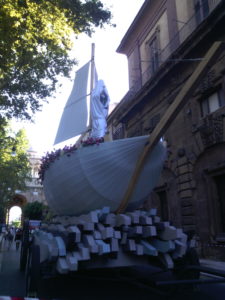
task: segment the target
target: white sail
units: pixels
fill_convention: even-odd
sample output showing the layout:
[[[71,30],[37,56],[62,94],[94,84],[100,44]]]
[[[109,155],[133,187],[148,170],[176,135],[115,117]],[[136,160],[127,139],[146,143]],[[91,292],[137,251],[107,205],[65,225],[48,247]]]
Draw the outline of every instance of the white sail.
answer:
[[[89,110],[87,101],[88,91],[87,93],[88,87],[88,83],[90,62],[88,62],[76,72],[76,75],[72,91],[63,112],[54,144],[57,144],[66,140],[74,137],[81,134],[86,131],[88,127],[89,117]]]

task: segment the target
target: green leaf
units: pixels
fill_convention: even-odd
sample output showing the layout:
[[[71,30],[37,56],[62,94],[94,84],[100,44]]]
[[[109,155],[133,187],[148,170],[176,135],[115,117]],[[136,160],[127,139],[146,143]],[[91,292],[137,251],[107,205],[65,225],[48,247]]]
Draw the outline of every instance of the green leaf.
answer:
[[[85,1],[77,0],[0,0],[0,125],[1,119],[14,117],[22,119],[30,119],[34,113],[41,108],[43,101],[54,94],[59,76],[68,77],[72,66],[77,62],[70,58],[70,52],[73,46],[74,36],[84,32],[91,35],[95,27],[103,27],[104,24],[110,24],[111,14],[109,10],[103,8],[101,1],[95,0],[87,0]]]

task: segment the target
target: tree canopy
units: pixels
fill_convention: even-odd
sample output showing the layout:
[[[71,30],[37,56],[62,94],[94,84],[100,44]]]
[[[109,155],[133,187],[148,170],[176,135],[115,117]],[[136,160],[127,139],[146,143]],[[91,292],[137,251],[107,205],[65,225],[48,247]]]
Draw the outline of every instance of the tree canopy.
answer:
[[[103,27],[104,24],[110,24],[111,15],[110,11],[104,8],[102,3],[98,0],[0,0],[0,126],[4,118],[8,119],[14,117],[22,119],[30,119],[35,112],[40,109],[42,104],[55,90],[58,76],[60,75],[68,77],[72,66],[77,62],[69,56],[73,45],[74,36],[83,32],[91,35],[95,27]]]
[[[43,203],[36,201],[35,202],[29,203],[26,204],[23,208],[23,214],[24,218],[27,218],[31,220],[41,220],[43,217],[44,210],[46,209],[45,205]]]
[[[9,126],[5,125],[3,130],[0,131],[0,206],[4,207],[12,198],[15,194],[15,191],[18,190],[24,191],[26,188],[26,183],[29,179],[30,171],[30,165],[28,156],[27,152],[28,146],[28,142],[25,131],[23,129],[18,131],[14,136]]]

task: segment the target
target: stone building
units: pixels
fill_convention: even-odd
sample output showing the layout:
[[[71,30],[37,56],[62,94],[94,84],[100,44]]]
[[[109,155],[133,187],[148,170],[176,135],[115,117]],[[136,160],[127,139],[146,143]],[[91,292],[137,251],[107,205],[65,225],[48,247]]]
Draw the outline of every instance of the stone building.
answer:
[[[28,154],[30,162],[31,170],[31,181],[27,181],[26,185],[27,187],[26,191],[18,191],[20,190],[15,191],[15,194],[13,198],[9,203],[9,207],[8,205],[6,220],[8,220],[9,216],[9,212],[12,207],[14,206],[18,206],[22,208],[26,203],[31,203],[37,201],[47,205],[44,194],[43,187],[40,183],[38,179],[38,171],[40,164],[40,156],[34,151],[30,149],[29,151],[28,149]]]
[[[129,80],[129,90],[117,107],[113,110],[108,119],[109,131],[113,139],[143,135],[151,133],[177,95],[181,88],[188,79],[213,43],[218,40],[225,40],[225,1],[217,0],[146,0],[124,36],[117,50],[118,52],[126,55],[128,60]],[[149,197],[146,205],[157,208],[163,220],[169,220],[176,226],[182,226],[185,231],[194,230],[198,236],[199,253],[203,256],[225,259],[225,130],[225,49],[218,57],[216,62],[208,68],[208,72],[176,118],[167,129],[165,134],[162,138],[167,142],[168,156],[158,184]]]
[[[23,194],[23,195],[27,200],[27,202],[32,202],[36,201],[41,202],[47,205],[44,194],[43,187],[38,179],[38,172],[40,165],[40,156],[35,151],[31,150],[28,151],[30,161],[31,169],[31,176],[32,180],[27,182],[27,189]]]

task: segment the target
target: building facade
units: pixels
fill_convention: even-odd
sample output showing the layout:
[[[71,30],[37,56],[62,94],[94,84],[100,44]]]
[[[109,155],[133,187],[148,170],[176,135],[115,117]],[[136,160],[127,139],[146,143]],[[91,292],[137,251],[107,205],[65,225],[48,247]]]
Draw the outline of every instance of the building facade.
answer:
[[[41,161],[40,157],[36,152],[32,150],[28,150],[28,154],[30,163],[31,171],[31,180],[27,181],[26,185],[26,189],[27,190],[23,191],[16,190],[13,198],[9,203],[6,214],[6,221],[8,224],[10,209],[14,206],[19,206],[22,210],[22,208],[25,204],[35,202],[35,201],[43,203],[45,205],[47,205],[43,189],[43,187],[40,183],[39,179],[38,178],[38,172]]]
[[[129,90],[117,107],[113,110],[108,119],[110,136],[114,139],[150,134],[158,123],[185,83],[214,42],[218,40],[225,41],[225,1],[219,0],[146,0],[122,40],[117,51],[127,56],[129,75]],[[186,231],[195,231],[198,238],[199,252],[201,256],[225,259],[225,134],[225,50],[222,50],[215,63],[208,68],[207,75],[202,78],[200,83],[180,112],[167,129],[165,134],[162,138],[167,142],[168,155],[158,185],[150,195],[146,205],[152,207],[157,207],[162,219],[171,221],[175,226],[181,227]]]
[[[30,162],[31,170],[31,181],[28,181],[26,185],[27,186],[27,190],[23,193],[23,195],[27,200],[27,202],[33,202],[37,201],[47,205],[44,194],[43,187],[40,182],[38,173],[41,162],[40,156],[35,151],[31,150],[29,150],[28,153]]]

